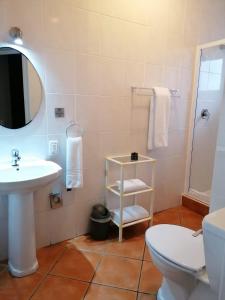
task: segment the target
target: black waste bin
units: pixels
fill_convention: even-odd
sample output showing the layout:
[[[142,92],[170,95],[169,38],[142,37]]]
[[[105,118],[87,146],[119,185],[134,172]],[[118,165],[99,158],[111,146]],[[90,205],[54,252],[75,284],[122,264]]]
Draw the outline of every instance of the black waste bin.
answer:
[[[93,239],[98,240],[103,240],[107,239],[109,231],[109,225],[111,220],[111,216],[109,211],[105,206],[101,204],[96,204],[98,205],[94,205],[92,211],[90,218],[90,234]]]

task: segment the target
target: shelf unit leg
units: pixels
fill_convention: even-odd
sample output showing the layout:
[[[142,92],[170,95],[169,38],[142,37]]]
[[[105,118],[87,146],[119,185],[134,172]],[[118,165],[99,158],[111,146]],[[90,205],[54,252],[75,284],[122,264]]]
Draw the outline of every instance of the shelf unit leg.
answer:
[[[122,224],[123,226],[123,207],[124,201],[123,201],[124,185],[124,170],[122,165],[121,164],[120,171],[120,181],[121,185],[120,190],[120,216],[119,233],[119,242],[122,242],[122,237],[123,229]]]
[[[152,180],[151,184],[153,189],[153,193],[151,193],[150,198],[151,196],[150,207],[150,214],[151,218],[150,225],[153,226],[153,213],[154,207],[155,191],[155,163],[153,163],[152,168],[152,177],[151,175],[152,179],[150,180]]]
[[[119,228],[119,242],[122,242],[123,238],[122,236],[123,234],[123,229],[121,225]]]

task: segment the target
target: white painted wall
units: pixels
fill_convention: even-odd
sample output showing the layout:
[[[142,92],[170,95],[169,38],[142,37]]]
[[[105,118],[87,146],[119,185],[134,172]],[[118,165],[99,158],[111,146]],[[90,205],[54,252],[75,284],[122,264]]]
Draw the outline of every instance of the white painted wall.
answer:
[[[23,157],[30,154],[48,158],[48,139],[58,139],[60,143],[60,154],[55,160],[65,166],[65,127],[71,119],[79,121],[85,131],[84,138],[84,188],[70,193],[64,192],[64,207],[56,210],[50,210],[47,196],[52,187],[42,188],[35,196],[37,243],[38,247],[66,239],[86,232],[88,216],[92,205],[103,199],[103,174],[104,159],[105,155],[136,151],[151,155],[158,158],[156,183],[157,187],[155,211],[178,205],[183,190],[186,141],[194,51],[197,44],[225,37],[225,0],[210,1],[180,0],[47,0],[0,0],[0,41],[5,41],[10,27],[15,24],[23,30],[25,46],[39,72],[43,82],[45,91],[45,101],[37,118],[27,127],[21,130],[11,131],[0,128],[0,159],[8,159],[10,151],[13,147],[19,148]],[[181,98],[173,101],[169,139],[169,147],[147,153],[146,149],[147,139],[148,99],[136,98],[132,107],[130,89],[131,85],[146,86],[162,85],[180,89]],[[7,202],[4,198],[0,203],[0,258],[6,256],[7,250]],[[64,106],[66,115],[64,120],[54,120],[53,111],[56,106]]]

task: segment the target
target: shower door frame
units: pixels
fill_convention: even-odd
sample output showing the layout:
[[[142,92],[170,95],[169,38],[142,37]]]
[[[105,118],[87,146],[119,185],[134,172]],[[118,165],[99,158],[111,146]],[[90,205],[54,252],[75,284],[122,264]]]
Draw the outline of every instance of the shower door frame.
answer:
[[[196,111],[198,96],[199,77],[200,71],[201,55],[203,50],[209,48],[213,47],[218,46],[221,44],[225,44],[225,39],[221,39],[200,45],[197,46],[196,51],[195,57],[194,72],[193,81],[192,92],[191,103],[190,120],[188,132],[187,154],[186,165],[185,175],[185,179],[184,194],[189,196],[192,197],[189,193],[190,182],[191,166],[192,157],[193,143],[195,125]],[[205,205],[209,205],[200,199],[194,199],[205,204]]]

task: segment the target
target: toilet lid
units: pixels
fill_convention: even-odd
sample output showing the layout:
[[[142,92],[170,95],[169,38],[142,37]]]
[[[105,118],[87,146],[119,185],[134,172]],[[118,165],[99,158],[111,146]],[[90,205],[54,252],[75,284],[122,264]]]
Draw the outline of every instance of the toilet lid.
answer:
[[[181,226],[164,224],[159,224],[161,225],[156,225],[150,228],[146,232],[146,242],[148,245],[150,247],[166,259],[180,266],[192,271],[198,271],[202,269],[205,265],[205,258],[204,253],[203,238],[202,233],[196,237],[192,237],[193,231],[187,228]]]

